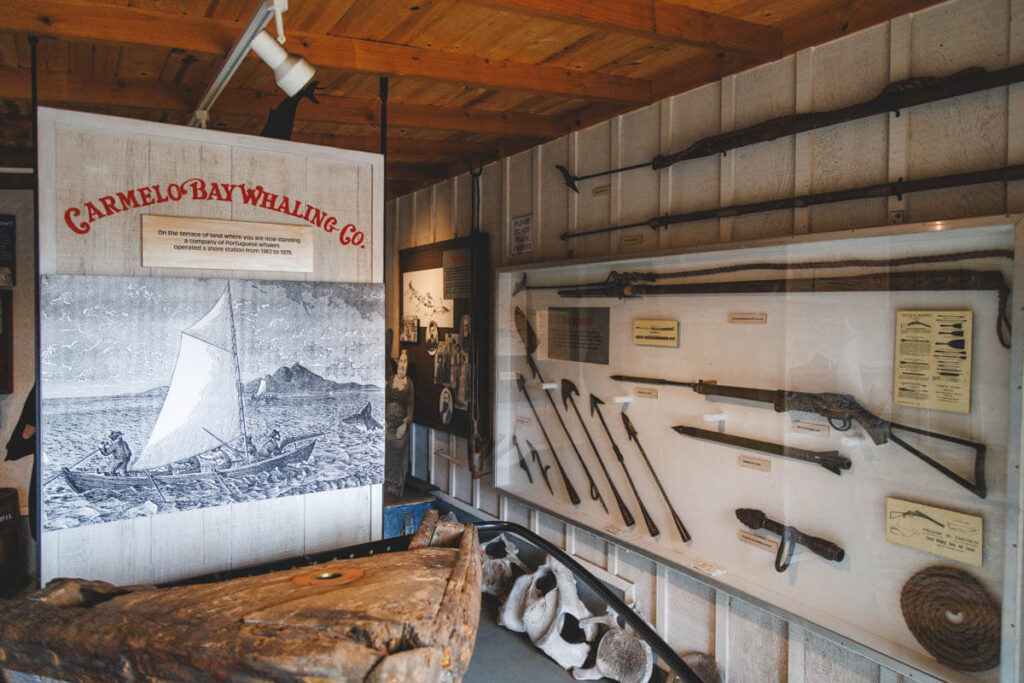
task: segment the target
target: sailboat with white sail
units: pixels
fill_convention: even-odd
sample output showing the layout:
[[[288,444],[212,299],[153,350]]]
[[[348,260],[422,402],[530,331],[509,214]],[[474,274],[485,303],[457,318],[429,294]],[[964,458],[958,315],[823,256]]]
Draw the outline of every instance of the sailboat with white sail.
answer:
[[[315,447],[317,434],[284,441],[279,446],[280,452],[260,457],[253,450],[246,417],[239,363],[230,285],[213,306],[200,320],[181,332],[179,349],[169,387],[156,422],[143,450],[128,462],[127,475],[99,474],[63,468],[62,475],[72,489],[80,493],[96,489],[116,490],[131,487],[151,489],[163,498],[163,486],[206,480],[221,485],[231,494],[225,479],[253,475],[307,459]],[[213,453],[219,449],[232,464],[194,472],[175,473],[175,466]]]

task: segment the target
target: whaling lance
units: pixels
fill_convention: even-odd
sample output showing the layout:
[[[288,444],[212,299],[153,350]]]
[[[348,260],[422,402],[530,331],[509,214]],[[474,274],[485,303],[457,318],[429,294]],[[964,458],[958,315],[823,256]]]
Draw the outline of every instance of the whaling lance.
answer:
[[[649,532],[652,537],[659,535],[660,531],[649,514],[636,488],[633,480],[626,466],[624,457],[617,445],[608,427],[598,406],[605,403],[594,394],[590,394],[590,400],[591,414],[597,413],[602,426],[612,446],[613,451],[623,470],[638,503]]]
[[[525,398],[541,431],[562,478],[571,502],[575,505],[580,504],[580,499],[560,461],[549,437],[530,398],[525,385],[525,379],[521,374],[517,374],[516,385]]]
[[[554,495],[554,491],[549,479],[548,472],[551,467],[550,465],[544,466],[538,452],[528,440],[526,442],[532,458],[540,471],[546,485],[552,495]]]
[[[621,412],[621,417],[629,439],[634,441],[669,509],[675,525],[684,543],[690,541],[691,537],[675,510],[642,445],[639,440],[637,431],[633,424],[625,412]]]
[[[568,379],[563,379],[561,383],[561,396],[566,410],[570,402],[580,423],[615,498],[624,522],[628,526],[635,526],[635,520],[614,484],[591,435],[577,407],[574,396],[579,394],[578,388]]]
[[[608,508],[575,442],[558,410],[549,390],[543,389],[554,413],[588,480],[591,499],[599,501],[603,509],[608,513]],[[544,379],[532,356],[532,347],[536,344],[529,341],[537,338],[524,313],[520,308],[516,307],[514,312],[516,328],[519,332],[527,351],[526,356],[532,375],[536,379],[543,385]]]
[[[519,446],[516,436],[512,435],[512,443],[518,455],[518,464],[521,469],[525,471],[529,481],[532,485],[533,481],[531,472]]]

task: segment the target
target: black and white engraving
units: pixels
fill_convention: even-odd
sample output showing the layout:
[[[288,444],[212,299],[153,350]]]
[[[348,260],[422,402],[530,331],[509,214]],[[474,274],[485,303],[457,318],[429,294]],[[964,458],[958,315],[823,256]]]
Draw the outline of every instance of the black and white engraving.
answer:
[[[175,511],[382,483],[383,461],[383,287],[378,284],[357,284],[167,278],[45,276],[41,288],[41,358],[43,489],[44,528],[53,530]]]
[[[443,267],[403,273],[403,316],[413,316],[419,318],[421,326],[432,322],[442,328],[450,328],[454,325],[453,300],[444,298],[444,285]]]

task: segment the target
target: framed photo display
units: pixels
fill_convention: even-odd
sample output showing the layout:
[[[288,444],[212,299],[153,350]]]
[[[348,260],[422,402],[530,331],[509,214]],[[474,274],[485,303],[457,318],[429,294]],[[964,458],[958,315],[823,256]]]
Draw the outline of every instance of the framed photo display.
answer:
[[[491,353],[490,333],[492,325],[489,309],[489,242],[486,233],[403,250],[399,253],[401,297],[399,318],[402,322],[401,346],[409,361],[408,373],[415,386],[414,422],[468,438],[474,432],[474,417],[480,434],[489,434],[490,404],[489,372]]]

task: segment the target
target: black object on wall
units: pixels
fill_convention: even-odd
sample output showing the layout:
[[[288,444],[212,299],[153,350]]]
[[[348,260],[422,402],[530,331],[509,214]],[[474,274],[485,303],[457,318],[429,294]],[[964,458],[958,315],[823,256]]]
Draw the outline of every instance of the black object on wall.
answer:
[[[399,262],[401,295],[399,329],[400,348],[408,355],[409,371],[415,386],[414,423],[469,438],[473,431],[472,413],[473,373],[477,373],[481,433],[490,434],[490,407],[491,327],[488,235],[481,233],[470,236],[399,251]]]

